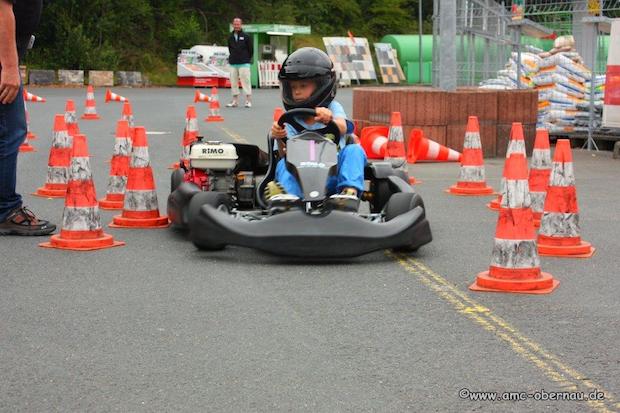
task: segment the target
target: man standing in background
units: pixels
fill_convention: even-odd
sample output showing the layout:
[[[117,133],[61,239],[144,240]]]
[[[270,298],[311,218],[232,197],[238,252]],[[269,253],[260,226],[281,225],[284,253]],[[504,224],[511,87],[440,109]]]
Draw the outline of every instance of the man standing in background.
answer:
[[[46,221],[37,219],[33,213],[22,205],[22,197],[16,191],[16,177],[18,148],[24,140],[27,133],[24,102],[22,97],[23,93],[19,71],[19,61],[34,39],[32,35],[38,25],[41,13],[42,0],[0,0],[0,235],[47,235],[55,230],[56,226]]]
[[[233,19],[233,31],[228,39],[231,90],[232,94],[232,101],[225,106],[230,107],[237,107],[239,103],[238,98],[240,93],[238,85],[239,81],[241,81],[243,91],[245,94],[245,107],[249,108],[252,106],[251,101],[251,83],[250,70],[253,54],[253,47],[252,38],[242,30],[242,20],[237,17]]]

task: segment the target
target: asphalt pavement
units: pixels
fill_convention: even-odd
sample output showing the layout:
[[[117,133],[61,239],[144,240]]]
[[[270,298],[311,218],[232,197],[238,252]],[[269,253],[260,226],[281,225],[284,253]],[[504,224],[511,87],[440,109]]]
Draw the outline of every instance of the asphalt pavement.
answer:
[[[483,206],[489,198],[451,197],[443,191],[457,180],[458,164],[414,164],[409,169],[423,183],[415,186],[425,201],[435,240],[410,256],[381,251],[353,259],[307,262],[280,258],[233,246],[217,252],[198,252],[183,233],[172,229],[130,230],[106,228],[116,212],[101,211],[105,230],[127,246],[85,253],[38,248],[44,238],[0,237],[0,412],[90,411],[356,411],[528,411],[571,412],[620,410],[619,281],[617,260],[620,250],[620,162],[607,153],[575,150],[574,155],[583,238],[598,249],[591,259],[542,258],[542,268],[561,282],[551,295],[476,293],[467,290],[477,273],[489,267],[497,214]],[[115,88],[116,92],[131,99],[137,124],[146,126],[161,212],[165,213],[170,173],[167,166],[178,159],[186,106],[193,101],[193,89],[167,88],[133,89]],[[26,202],[36,213],[59,224],[64,200],[39,198],[29,195],[44,183],[54,114],[63,113],[66,98],[75,99],[79,114],[83,113],[85,89],[37,88],[30,91],[49,99],[45,104],[29,104],[32,130],[39,138],[31,143],[38,151],[19,155],[18,187]],[[264,148],[274,106],[279,106],[277,89],[254,91],[254,108],[222,108],[224,123],[204,123],[209,106],[197,103],[200,133],[211,139],[255,143]],[[100,121],[80,121],[80,128],[88,137],[95,184],[101,198],[105,193],[116,120],[121,116],[121,103],[104,104],[102,87],[95,92]],[[488,183],[498,189],[503,159],[486,159]],[[496,392],[519,401],[472,401],[480,391]],[[340,89],[337,97],[350,115],[352,108],[352,89]],[[550,399],[579,397],[578,392],[604,399],[585,401]],[[222,104],[226,103],[230,91],[220,89]]]

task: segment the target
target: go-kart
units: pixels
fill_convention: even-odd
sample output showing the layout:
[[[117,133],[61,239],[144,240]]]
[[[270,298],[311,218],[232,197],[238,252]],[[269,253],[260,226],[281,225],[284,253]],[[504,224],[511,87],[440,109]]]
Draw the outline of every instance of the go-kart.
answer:
[[[316,116],[314,109],[294,109],[283,114],[278,121],[281,126],[288,123],[302,132],[293,139],[289,139],[286,146],[286,167],[299,181],[304,195],[300,198],[291,195],[274,201],[265,199],[264,190],[268,182],[273,181],[278,160],[273,140],[268,136],[267,153],[255,146],[199,140],[190,147],[189,165],[174,172],[171,179],[171,193],[168,199],[168,215],[175,226],[189,229],[189,237],[198,248],[204,250],[218,250],[230,245],[247,247],[282,256],[313,258],[330,258],[351,257],[386,248],[413,251],[432,241],[430,226],[426,218],[423,200],[409,184],[407,173],[386,161],[367,163],[364,172],[367,188],[362,194],[361,199],[368,202],[368,212],[345,210],[328,195],[326,187],[329,177],[337,174],[337,145],[332,138],[340,135],[337,125],[332,121],[320,130],[305,130],[296,120],[296,116]]]

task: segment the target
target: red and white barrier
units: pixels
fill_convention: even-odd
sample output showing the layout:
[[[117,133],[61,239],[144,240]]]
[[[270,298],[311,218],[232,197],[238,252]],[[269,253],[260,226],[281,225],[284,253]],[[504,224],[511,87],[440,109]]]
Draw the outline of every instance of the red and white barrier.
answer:
[[[259,77],[259,87],[275,87],[279,86],[278,75],[281,68],[281,64],[274,61],[258,61]]]

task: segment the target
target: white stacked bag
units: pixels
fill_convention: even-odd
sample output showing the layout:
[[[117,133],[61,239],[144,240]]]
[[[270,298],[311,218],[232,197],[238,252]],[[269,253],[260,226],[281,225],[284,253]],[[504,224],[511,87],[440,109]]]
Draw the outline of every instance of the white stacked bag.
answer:
[[[539,93],[538,100],[538,127],[546,128],[552,133],[586,132],[588,125],[591,71],[583,65],[582,59],[574,49],[574,40],[572,36],[561,36],[554,41],[554,48],[548,52],[544,52],[532,46],[526,46],[527,52],[521,53],[521,88],[536,89]],[[480,87],[487,89],[517,89],[516,74],[517,54],[513,53],[505,69],[498,72],[498,78],[482,82]],[[594,78],[594,90],[596,101],[602,106],[602,97],[604,90],[604,76]]]

